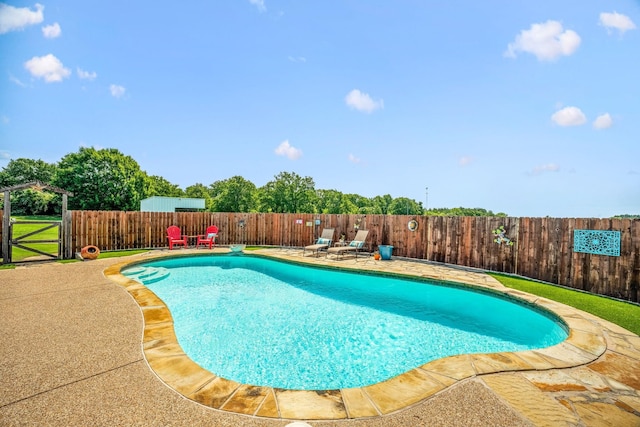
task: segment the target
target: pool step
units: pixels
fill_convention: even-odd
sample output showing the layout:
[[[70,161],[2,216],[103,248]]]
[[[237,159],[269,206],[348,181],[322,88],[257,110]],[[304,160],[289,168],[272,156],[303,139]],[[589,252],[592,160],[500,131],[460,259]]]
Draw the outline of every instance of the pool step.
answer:
[[[149,284],[154,283],[168,277],[170,273],[168,269],[163,267],[135,267],[126,271],[126,275],[131,278],[138,281],[142,282],[144,284]]]

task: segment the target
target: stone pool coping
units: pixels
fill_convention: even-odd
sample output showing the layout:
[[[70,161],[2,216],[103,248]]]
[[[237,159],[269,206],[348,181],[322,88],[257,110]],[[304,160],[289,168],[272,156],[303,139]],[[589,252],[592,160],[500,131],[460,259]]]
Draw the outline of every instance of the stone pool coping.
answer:
[[[530,351],[453,356],[433,361],[386,381],[365,387],[336,390],[308,391],[278,389],[242,384],[219,377],[196,364],[181,349],[174,334],[171,314],[162,301],[145,286],[120,274],[121,268],[140,261],[128,261],[112,265],[104,271],[105,276],[123,286],[139,305],[144,319],[143,352],[150,367],[163,382],[187,398],[206,406],[226,412],[273,419],[322,420],[338,420],[377,417],[394,413],[423,402],[457,383],[472,378],[483,378],[487,386],[527,418],[537,424],[537,416],[545,417],[556,414],[553,418],[566,421],[576,420],[576,410],[568,411],[561,401],[555,406],[544,400],[536,405],[545,409],[541,415],[531,411],[513,391],[514,383],[501,374],[518,373],[517,382],[527,377],[528,383],[519,385],[526,388],[531,384],[551,384],[547,391],[557,391],[577,382],[593,390],[599,382],[595,379],[572,381],[566,378],[559,380],[556,373],[599,363],[611,346],[627,349],[635,362],[640,363],[640,343],[634,334],[608,322],[554,301],[506,288],[489,275],[467,269],[399,259],[376,261],[372,258],[344,259],[336,260],[322,256],[303,256],[301,249],[276,248],[251,252],[257,255],[310,264],[414,276],[464,284],[506,294],[554,312],[569,326],[570,335],[564,342],[548,348]],[[640,398],[633,387],[628,390],[631,414],[640,414]],[[161,257],[202,253],[189,250],[148,256],[144,261]],[[604,380],[602,388],[611,389],[611,383]]]

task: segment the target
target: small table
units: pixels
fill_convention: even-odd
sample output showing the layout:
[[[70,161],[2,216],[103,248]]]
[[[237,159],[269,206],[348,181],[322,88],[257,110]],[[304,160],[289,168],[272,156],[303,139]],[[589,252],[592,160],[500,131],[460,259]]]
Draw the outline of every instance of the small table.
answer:
[[[196,243],[193,241],[199,237],[199,235],[186,235],[183,237],[186,237],[189,242],[190,245],[194,245]]]

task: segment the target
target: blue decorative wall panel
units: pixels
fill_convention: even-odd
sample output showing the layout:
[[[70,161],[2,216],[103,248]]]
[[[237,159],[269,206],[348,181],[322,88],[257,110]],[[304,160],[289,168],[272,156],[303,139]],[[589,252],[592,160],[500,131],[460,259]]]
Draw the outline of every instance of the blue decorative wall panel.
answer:
[[[574,252],[578,252],[603,255],[616,256],[620,256],[620,231],[586,230],[574,230]]]

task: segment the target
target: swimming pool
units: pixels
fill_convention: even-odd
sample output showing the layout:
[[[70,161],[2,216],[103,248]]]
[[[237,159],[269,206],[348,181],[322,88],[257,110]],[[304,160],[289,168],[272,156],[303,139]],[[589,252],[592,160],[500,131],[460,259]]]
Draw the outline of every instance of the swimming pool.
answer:
[[[144,283],[167,304],[173,316],[176,335],[182,348],[196,363],[222,377],[243,383],[290,389],[318,390],[358,387],[379,382],[436,359],[457,354],[515,351],[549,347],[567,338],[566,328],[555,316],[508,299],[441,283],[432,283],[304,266],[252,256],[219,256],[214,255],[160,260],[125,269],[121,272]]]

